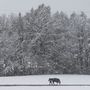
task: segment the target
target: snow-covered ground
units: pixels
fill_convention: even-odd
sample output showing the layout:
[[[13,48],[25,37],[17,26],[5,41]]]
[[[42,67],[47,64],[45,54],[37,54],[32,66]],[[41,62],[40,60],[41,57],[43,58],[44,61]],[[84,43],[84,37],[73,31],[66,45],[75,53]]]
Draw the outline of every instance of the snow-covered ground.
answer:
[[[90,84],[90,76],[88,75],[32,75],[34,76],[30,75],[32,76],[21,76],[17,77],[19,76],[13,77],[0,77],[0,85],[3,84],[48,84],[48,78],[55,78],[53,77],[57,78],[60,78],[61,82],[61,84],[69,84],[67,85],[72,84]],[[15,89],[20,90],[90,90],[90,86],[15,86],[17,87],[13,86],[11,87],[0,87],[0,90],[17,90]]]

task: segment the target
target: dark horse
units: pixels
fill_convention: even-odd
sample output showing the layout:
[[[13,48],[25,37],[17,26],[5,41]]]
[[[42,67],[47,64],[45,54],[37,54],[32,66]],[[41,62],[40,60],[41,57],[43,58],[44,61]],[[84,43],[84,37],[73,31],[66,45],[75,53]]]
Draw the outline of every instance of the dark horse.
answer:
[[[61,83],[60,79],[56,78],[49,78],[48,82],[49,80],[49,84],[52,84],[53,86],[54,83],[61,84]]]

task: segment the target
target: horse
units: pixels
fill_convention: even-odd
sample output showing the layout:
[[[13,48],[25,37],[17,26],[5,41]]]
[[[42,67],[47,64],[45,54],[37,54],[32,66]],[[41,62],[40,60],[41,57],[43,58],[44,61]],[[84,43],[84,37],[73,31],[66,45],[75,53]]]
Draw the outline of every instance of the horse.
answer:
[[[49,83],[49,84],[54,85],[55,83],[60,84],[61,84],[61,83],[60,79],[56,78],[50,78],[48,79]]]

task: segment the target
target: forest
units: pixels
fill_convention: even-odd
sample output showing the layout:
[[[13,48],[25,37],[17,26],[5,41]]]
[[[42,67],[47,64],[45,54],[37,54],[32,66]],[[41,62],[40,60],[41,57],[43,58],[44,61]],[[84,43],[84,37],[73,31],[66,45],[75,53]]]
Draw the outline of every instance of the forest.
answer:
[[[11,14],[7,16],[5,15],[1,15],[0,18],[0,76],[10,76],[27,75],[56,74],[90,74],[90,19],[82,10],[80,14],[75,13],[77,12],[73,12],[70,16],[65,13],[62,11],[57,11],[56,13],[52,13],[51,10],[50,6],[47,6],[43,4],[39,5],[37,9],[32,8],[31,10],[27,12],[26,12],[24,16],[21,12],[16,15],[16,14],[11,13]]]

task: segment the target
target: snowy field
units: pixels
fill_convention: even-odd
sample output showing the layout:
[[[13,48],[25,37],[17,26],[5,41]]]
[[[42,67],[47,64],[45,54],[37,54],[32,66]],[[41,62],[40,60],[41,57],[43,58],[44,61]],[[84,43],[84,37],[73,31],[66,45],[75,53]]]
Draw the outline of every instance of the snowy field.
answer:
[[[87,85],[85,84],[90,84],[90,76],[88,75],[34,75],[32,76],[21,76],[17,77],[19,76],[13,77],[0,77],[0,85],[9,84],[9,85],[12,84],[25,84],[23,85],[30,84],[34,84],[34,85],[36,84],[45,85],[49,84],[48,79],[49,78],[55,78],[53,77],[58,78],[61,80],[61,84],[63,85],[66,84],[70,85],[71,83],[72,85],[79,84],[83,84]],[[90,90],[90,86],[14,86],[8,87],[0,86],[0,90]]]

